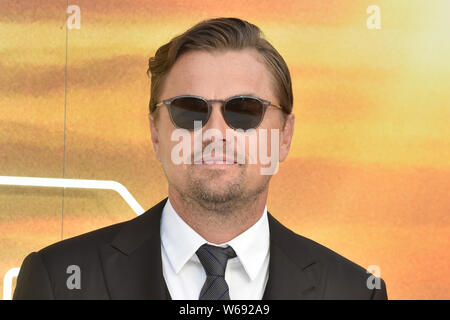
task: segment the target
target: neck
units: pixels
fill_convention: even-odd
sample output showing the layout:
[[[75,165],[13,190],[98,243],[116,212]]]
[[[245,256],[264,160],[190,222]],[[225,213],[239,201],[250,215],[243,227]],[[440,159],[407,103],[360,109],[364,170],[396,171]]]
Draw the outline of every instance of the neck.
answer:
[[[228,206],[230,210],[223,210],[223,206],[217,210],[213,208],[206,208],[193,199],[185,197],[174,188],[169,185],[169,199],[174,209],[178,214],[187,224],[207,241],[216,244],[221,244],[229,241],[241,234],[255,224],[261,217],[264,211],[266,205],[268,193],[268,186],[261,192],[256,195],[251,199],[237,203],[224,204],[224,206]]]

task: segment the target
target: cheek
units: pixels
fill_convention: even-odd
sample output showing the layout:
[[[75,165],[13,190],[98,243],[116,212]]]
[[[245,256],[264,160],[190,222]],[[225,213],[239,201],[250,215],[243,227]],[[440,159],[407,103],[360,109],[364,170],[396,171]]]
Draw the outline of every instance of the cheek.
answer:
[[[166,162],[170,160],[171,152],[172,148],[177,144],[177,141],[171,141],[172,134],[176,128],[174,128],[166,111],[167,110],[161,110],[160,114],[159,133],[159,142],[160,156],[161,160]]]
[[[160,148],[161,150],[161,158],[164,162],[169,163],[171,163],[171,151],[173,147],[171,144],[172,144],[172,141],[165,139]]]
[[[252,162],[248,162],[259,166],[263,166],[268,165],[272,158],[277,160],[280,148],[280,130],[277,128],[258,128],[256,132],[256,144],[254,141],[253,144],[257,147],[250,147],[252,143],[249,144],[247,152],[248,157],[254,161]]]
[[[169,176],[171,181],[179,180],[187,169],[185,162],[185,158],[190,155],[189,148],[185,149],[184,150],[185,144],[183,141],[187,141],[187,145],[192,138],[188,135],[178,139],[176,135],[174,137],[174,141],[172,141],[172,135],[176,129],[171,123],[170,124],[166,124],[166,126],[161,128],[160,135],[160,149],[159,153],[161,162],[165,172]]]
[[[159,109],[158,120],[158,131],[159,151],[159,155],[162,161],[167,161],[168,156],[170,160],[170,151],[174,142],[171,141],[172,134],[175,129],[170,119],[170,117],[166,108]]]

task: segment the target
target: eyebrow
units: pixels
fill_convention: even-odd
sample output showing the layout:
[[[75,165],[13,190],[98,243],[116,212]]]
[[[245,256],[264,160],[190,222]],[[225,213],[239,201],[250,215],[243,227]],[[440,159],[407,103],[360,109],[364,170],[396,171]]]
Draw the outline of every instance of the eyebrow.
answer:
[[[207,100],[220,100],[224,101],[229,99],[233,97],[242,96],[249,96],[261,99],[262,98],[258,95],[254,93],[250,92],[246,92],[242,93],[239,93],[226,97],[222,99],[208,99],[203,96],[194,94],[194,96],[198,96],[203,98]],[[189,96],[192,94],[184,94],[184,95]],[[183,95],[179,95],[182,96],[184,96]]]
[[[256,93],[247,92],[245,93],[241,93],[229,96],[224,99],[225,100],[226,100],[232,97],[241,96],[250,96],[254,97],[259,98],[259,95],[255,94]]]

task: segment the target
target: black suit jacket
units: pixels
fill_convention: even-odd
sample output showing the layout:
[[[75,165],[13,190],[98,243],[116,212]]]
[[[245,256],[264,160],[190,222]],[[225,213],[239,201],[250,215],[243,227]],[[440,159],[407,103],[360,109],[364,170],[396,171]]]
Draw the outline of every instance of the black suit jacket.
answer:
[[[29,254],[23,262],[18,278],[13,298],[18,299],[170,299],[170,295],[166,286],[162,270],[160,231],[160,221],[163,208],[168,198],[166,198],[148,211],[129,221],[113,225],[53,244],[39,251]],[[263,299],[387,299],[385,283],[380,278],[381,288],[368,289],[367,282],[370,275],[361,267],[319,244],[296,234],[283,226],[269,214],[270,247],[269,276]],[[69,289],[67,285],[68,278],[72,275],[72,271],[67,272],[67,268],[72,265],[80,267],[81,288]]]

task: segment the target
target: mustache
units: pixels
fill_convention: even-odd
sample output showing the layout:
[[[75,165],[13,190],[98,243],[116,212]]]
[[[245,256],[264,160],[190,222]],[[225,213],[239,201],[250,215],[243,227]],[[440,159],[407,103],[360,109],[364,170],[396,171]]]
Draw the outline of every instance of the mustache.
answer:
[[[195,163],[194,160],[196,159],[201,161],[204,157],[204,155],[211,155],[214,151],[214,157],[220,157],[233,158],[235,162],[239,159],[243,159],[247,160],[245,150],[245,148],[243,153],[234,145],[221,140],[219,141],[213,141],[209,143],[202,145],[201,150],[194,150],[191,154],[191,163]]]

